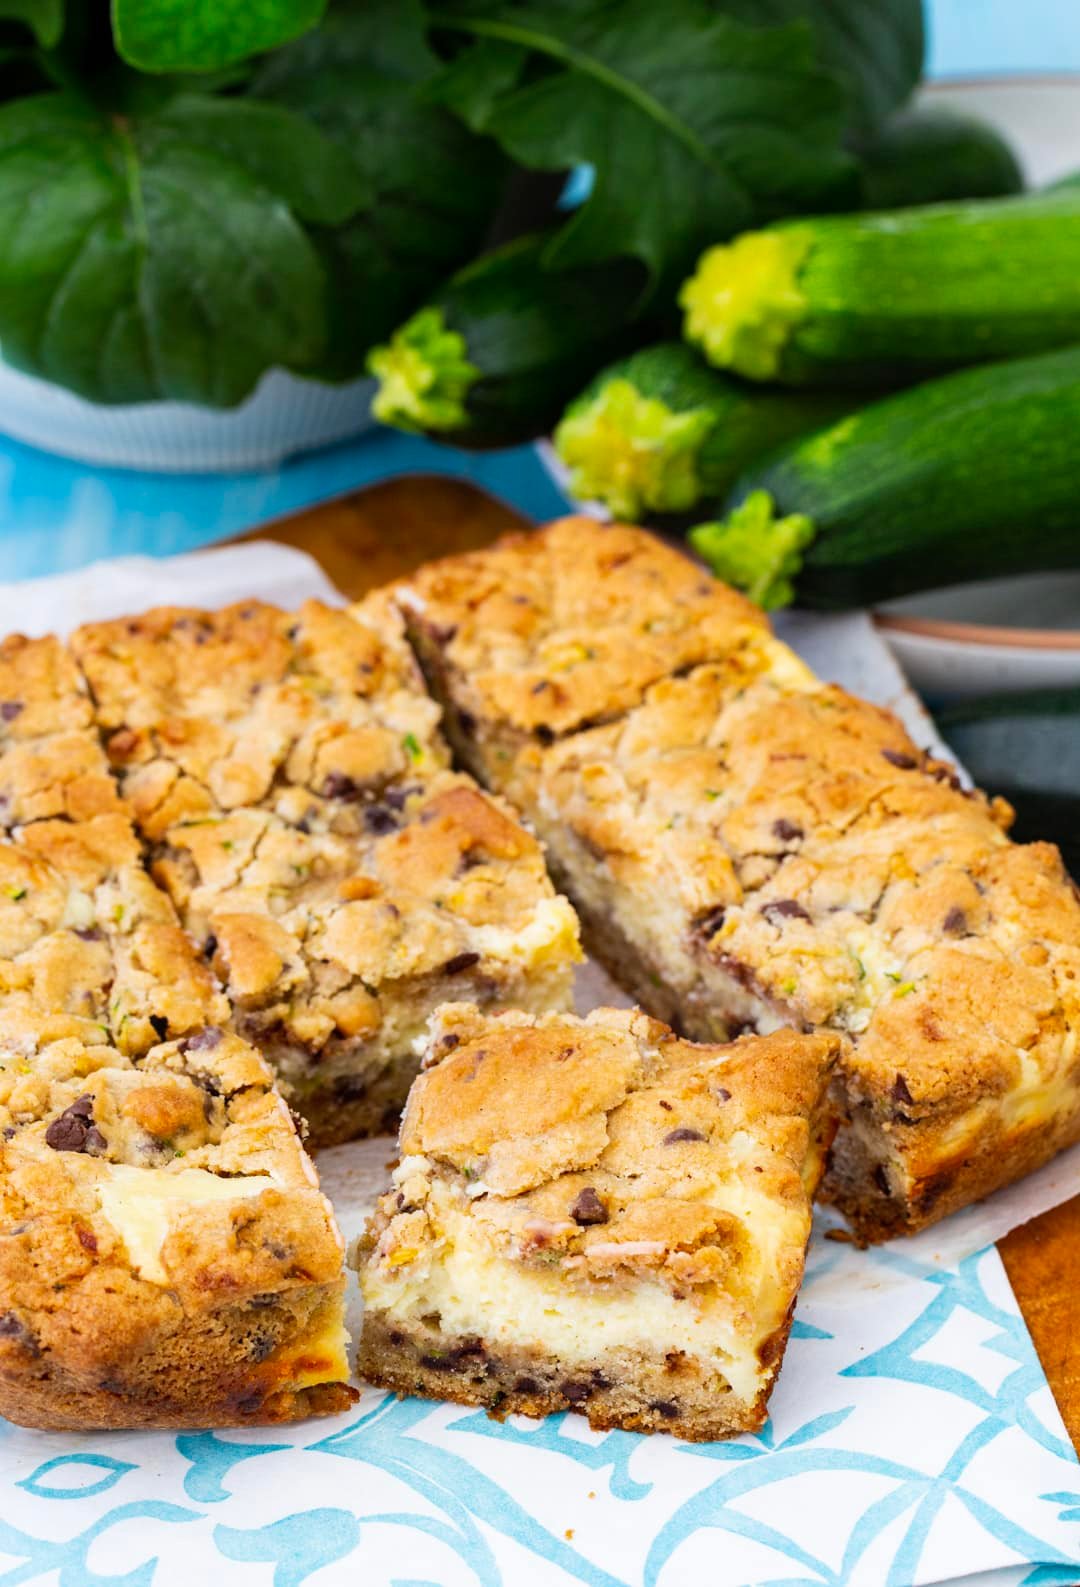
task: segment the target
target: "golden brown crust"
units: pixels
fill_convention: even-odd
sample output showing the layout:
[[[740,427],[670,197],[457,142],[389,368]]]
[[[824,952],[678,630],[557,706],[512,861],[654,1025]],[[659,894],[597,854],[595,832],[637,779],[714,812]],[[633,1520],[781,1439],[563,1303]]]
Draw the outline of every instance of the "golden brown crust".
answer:
[[[245,808],[271,808],[288,821],[352,828],[362,824],[363,806],[390,785],[447,763],[437,730],[438,711],[422,690],[416,667],[386,603],[373,597],[350,614],[311,600],[293,614],[254,600],[216,611],[163,607],[133,618],[85,626],[70,642],[94,693],[96,720],[139,828],[151,840],[163,837],[171,827]]]
[[[402,1161],[366,1236],[364,1374],[401,1392],[430,1392],[510,1409],[565,1409],[585,1402],[564,1385],[586,1373],[589,1413],[597,1425],[661,1426],[702,1438],[759,1425],[802,1272],[812,1193],[822,1169],[830,1131],[826,1083],[840,1046],[837,1037],[779,1033],[719,1047],[691,1045],[639,1011],[597,1010],[583,1021],[566,1016],[484,1015],[472,1005],[449,1005],[435,1019],[426,1067],[413,1087],[401,1131]],[[674,1303],[672,1334],[642,1341],[626,1336],[614,1311],[601,1348],[583,1320],[573,1355],[513,1312],[513,1298],[554,1283],[558,1291],[537,1302],[572,1320],[577,1305],[646,1307]],[[446,1249],[471,1253],[472,1269],[447,1271],[456,1307],[471,1303],[500,1330],[466,1350],[452,1317],[435,1324]],[[751,1376],[728,1382],[707,1344],[710,1321],[721,1315],[734,1353],[757,1361]],[[701,1351],[686,1362],[682,1336],[700,1327]],[[498,1298],[507,1282],[526,1286]],[[429,1360],[448,1353],[452,1367]],[[652,1402],[675,1400],[669,1413]]]
[[[728,1028],[831,1028],[855,1038],[846,1068],[850,1117],[826,1191],[863,1233],[910,1231],[993,1189],[1080,1135],[1080,1074],[1074,1054],[1080,1019],[1080,904],[1053,848],[1008,843],[1009,807],[961,788],[952,769],[919,750],[894,716],[819,682],[781,645],[733,611],[716,618],[707,649],[691,656],[673,647],[668,666],[626,690],[587,664],[566,670],[562,713],[538,739],[518,697],[564,612],[592,597],[578,588],[575,567],[594,570],[609,546],[628,547],[641,586],[710,582],[648,535],[575,522],[539,533],[528,555],[515,545],[423,571],[400,598],[430,676],[459,709],[458,742],[475,766],[522,805],[547,846],[554,875],[579,905],[592,948],[655,1010],[673,1015],[688,1033],[713,1038]],[[486,646],[477,628],[486,608],[469,594],[497,584],[496,613],[525,612],[516,631],[509,615]],[[623,638],[638,632],[640,609],[621,607]],[[614,625],[620,596],[610,583]]]
[[[93,722],[92,706],[84,682],[71,657],[54,636],[32,640],[12,634],[0,641],[0,826],[6,827],[50,817],[67,817],[77,821],[120,810],[120,800]]]
[[[407,621],[454,678],[454,704],[482,729],[501,729],[517,735],[564,733],[633,708],[656,680],[728,652],[744,631],[768,627],[763,615],[742,596],[711,579],[685,557],[633,529],[570,516],[548,526],[542,534],[509,536],[490,549],[429,564],[399,589]]]

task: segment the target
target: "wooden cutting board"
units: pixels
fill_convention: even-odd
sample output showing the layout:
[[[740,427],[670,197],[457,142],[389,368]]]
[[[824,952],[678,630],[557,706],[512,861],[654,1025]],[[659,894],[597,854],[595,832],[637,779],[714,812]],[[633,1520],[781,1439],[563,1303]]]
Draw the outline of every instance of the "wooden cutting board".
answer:
[[[526,521],[505,505],[460,481],[433,476],[397,479],[264,526],[247,538],[269,538],[298,547],[315,556],[339,590],[354,598],[434,557],[483,546],[506,531],[527,526]],[[1080,1195],[1010,1234],[999,1247],[1014,1290],[1072,1440],[1080,1452]]]

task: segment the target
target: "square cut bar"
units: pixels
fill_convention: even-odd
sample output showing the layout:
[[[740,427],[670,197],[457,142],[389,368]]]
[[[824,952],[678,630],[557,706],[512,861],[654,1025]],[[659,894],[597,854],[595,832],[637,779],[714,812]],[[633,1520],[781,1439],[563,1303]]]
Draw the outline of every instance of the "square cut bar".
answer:
[[[379,798],[389,787],[419,780],[449,764],[438,729],[439,710],[427,694],[392,606],[373,596],[348,613],[310,599],[294,614],[254,600],[217,611],[163,607],[135,617],[88,625],[75,632],[70,644],[92,690],[96,720],[135,820],[147,841],[162,839],[178,825],[250,808],[271,811],[290,824],[363,832],[373,811],[377,830]]]
[[[447,999],[470,997],[486,1006],[516,1005],[539,1012],[570,1006],[573,966],[580,957],[575,911],[551,888],[539,844],[502,801],[480,791],[470,779],[448,771],[400,790],[401,798],[381,805],[386,814],[380,835],[361,837],[329,831],[304,831],[260,810],[236,810],[219,822],[177,826],[155,866],[224,983],[237,1030],[259,1045],[319,1145],[394,1128],[419,1065],[419,1049],[431,1011]]]
[[[832,1029],[850,1038],[842,1072],[846,1111],[824,1189],[865,1241],[911,1232],[1028,1172],[1080,1137],[1080,901],[1052,845],[1010,843],[1008,806],[961,787],[952,769],[917,748],[896,718],[819,681],[769,632],[763,617],[664,543],[636,530],[577,519],[421,570],[398,594],[424,667],[447,706],[448,729],[467,765],[517,802],[546,844],[554,876],[576,902],[589,945],[650,1010],[703,1039],[734,1029]],[[667,650],[653,641],[666,608]]]
[[[82,629],[72,642],[90,683],[111,756],[150,850],[151,867],[226,989],[236,1030],[260,1046],[319,1145],[394,1128],[419,1062],[416,1049],[431,1011],[448,997],[541,1010],[569,1007],[578,948],[575,913],[550,887],[539,845],[507,806],[448,769],[449,753],[438,731],[438,706],[429,698],[392,602],[375,595],[348,614],[310,601],[295,615],[254,602],[216,612],[166,610]]]
[[[640,1011],[599,1009],[583,1020],[568,1016],[485,1015],[470,1005],[448,1005],[435,1017],[425,1070],[414,1084],[402,1125],[400,1163],[362,1242],[365,1312],[358,1367],[367,1380],[396,1391],[483,1405],[497,1415],[582,1410],[594,1427],[668,1431],[687,1439],[714,1439],[761,1427],[789,1332],[811,1221],[811,1203],[832,1129],[826,1094],[839,1039],[788,1032],[717,1046],[692,1045]]]
[[[228,1426],[277,1422],[346,1409],[356,1397],[347,1380],[342,1241],[265,1062],[239,1038],[210,1028],[182,1042],[163,1044],[136,1061],[104,1043],[86,1044],[76,1036],[0,1048],[0,1412],[12,1421],[49,1429]]]

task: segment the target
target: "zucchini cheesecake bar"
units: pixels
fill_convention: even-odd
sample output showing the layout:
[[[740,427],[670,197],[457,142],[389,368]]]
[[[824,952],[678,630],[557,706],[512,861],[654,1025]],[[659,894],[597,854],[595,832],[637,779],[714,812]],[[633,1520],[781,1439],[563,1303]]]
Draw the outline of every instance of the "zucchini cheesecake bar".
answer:
[[[705,1040],[733,1030],[830,1029],[848,1038],[842,1072],[845,1112],[824,1189],[865,1241],[910,1232],[1026,1173],[1080,1137],[1080,903],[1054,847],[1010,843],[1008,806],[961,787],[952,769],[918,749],[894,717],[819,681],[769,630],[764,617],[673,549],[638,530],[574,519],[420,571],[398,594],[426,672],[447,705],[447,727],[466,765],[518,802],[546,845],[554,876],[576,902],[589,944],[650,1011]]]
[[[319,1145],[394,1128],[419,1062],[417,1047],[432,1009],[449,997],[539,1010],[569,1007],[573,965],[580,956],[576,917],[550,885],[539,845],[505,804],[448,769],[449,753],[438,730],[438,708],[428,695],[392,602],[374,595],[349,614],[310,601],[295,615],[253,601],[218,612],[164,609],[79,630],[72,647],[87,675],[109,753],[148,847],[150,866],[226,991],[237,1032],[259,1045]]]
[[[357,606],[351,615],[310,599],[294,614],[254,600],[215,611],[165,607],[130,618],[87,625],[73,634],[70,647],[93,693],[94,715],[125,799],[144,838],[153,843],[178,825],[246,809],[268,809],[290,824],[329,826],[338,831],[378,831],[386,811],[379,798],[388,789],[415,782],[449,763],[438,729],[439,710],[426,692],[393,607],[376,595]]]
[[[562,1015],[488,1014],[458,1003],[435,1015],[424,1070],[412,1088],[400,1134],[401,1160],[361,1243],[364,1319],[358,1370],[369,1381],[396,1391],[482,1405],[497,1414],[583,1410],[594,1427],[668,1431],[688,1439],[712,1439],[759,1428],[783,1354],[802,1273],[815,1190],[831,1134],[828,1082],[839,1039],[785,1032],[722,1046],[696,1046],[640,1011],[598,1009],[585,1019]]]
[[[341,1238],[285,1106],[261,1057],[237,1037],[209,1026],[178,1042],[160,1043],[139,1059],[76,1035],[0,1043],[0,1414],[19,1423],[49,1429],[232,1426],[280,1421],[343,1410],[356,1398],[348,1382]]]

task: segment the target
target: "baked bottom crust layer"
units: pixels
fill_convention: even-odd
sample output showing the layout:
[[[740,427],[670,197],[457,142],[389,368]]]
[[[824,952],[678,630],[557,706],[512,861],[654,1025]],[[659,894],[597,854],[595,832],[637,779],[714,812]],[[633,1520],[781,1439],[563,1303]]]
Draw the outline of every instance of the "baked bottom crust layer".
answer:
[[[192,1429],[272,1425],[343,1412],[356,1402],[356,1392],[346,1380],[325,1379],[302,1387],[276,1381],[282,1374],[260,1369],[259,1359],[264,1350],[299,1360],[310,1359],[313,1373],[324,1359],[319,1342],[329,1327],[340,1328],[341,1285],[336,1283],[307,1297],[304,1304],[269,1301],[254,1311],[244,1304],[182,1327],[140,1357],[126,1361],[97,1382],[44,1356],[20,1371],[0,1373],[0,1412],[9,1421],[43,1430]]]
[[[584,1408],[597,1426],[671,1430],[698,1439],[760,1427],[788,1332],[810,1227],[810,1204],[832,1132],[826,1087],[839,1044],[835,1038],[782,1034],[723,1046],[693,1046],[638,1011],[597,1010],[584,1021],[568,1016],[486,1015],[465,1004],[446,1006],[434,1022],[426,1067],[413,1087],[402,1128],[402,1160],[363,1240],[365,1317],[360,1359],[364,1377],[402,1393],[433,1393],[505,1412]]]
[[[499,1421],[514,1412],[535,1418],[570,1410],[586,1416],[592,1429],[666,1433],[690,1441],[718,1440],[761,1429],[766,1419],[769,1388],[764,1386],[750,1405],[698,1362],[681,1352],[614,1350],[566,1365],[537,1349],[488,1344],[474,1335],[445,1336],[421,1322],[402,1322],[377,1314],[364,1327],[358,1358],[358,1373],[366,1380],[406,1398],[413,1395],[480,1406]],[[791,1322],[790,1315],[769,1343],[778,1363],[782,1359]]]
[[[645,1005],[689,1035],[714,1039],[725,1030],[829,1029],[846,1038],[845,1114],[825,1191],[866,1241],[914,1231],[1028,1171],[1080,1136],[1080,900],[1052,846],[1008,842],[1009,808],[960,786],[953,769],[920,750],[896,718],[825,684],[690,562],[642,532],[578,519],[419,571],[398,597],[430,685],[447,703],[447,729],[465,765],[516,802],[547,845],[554,875],[580,910],[587,944]],[[666,652],[662,611],[665,595],[670,609]]]

